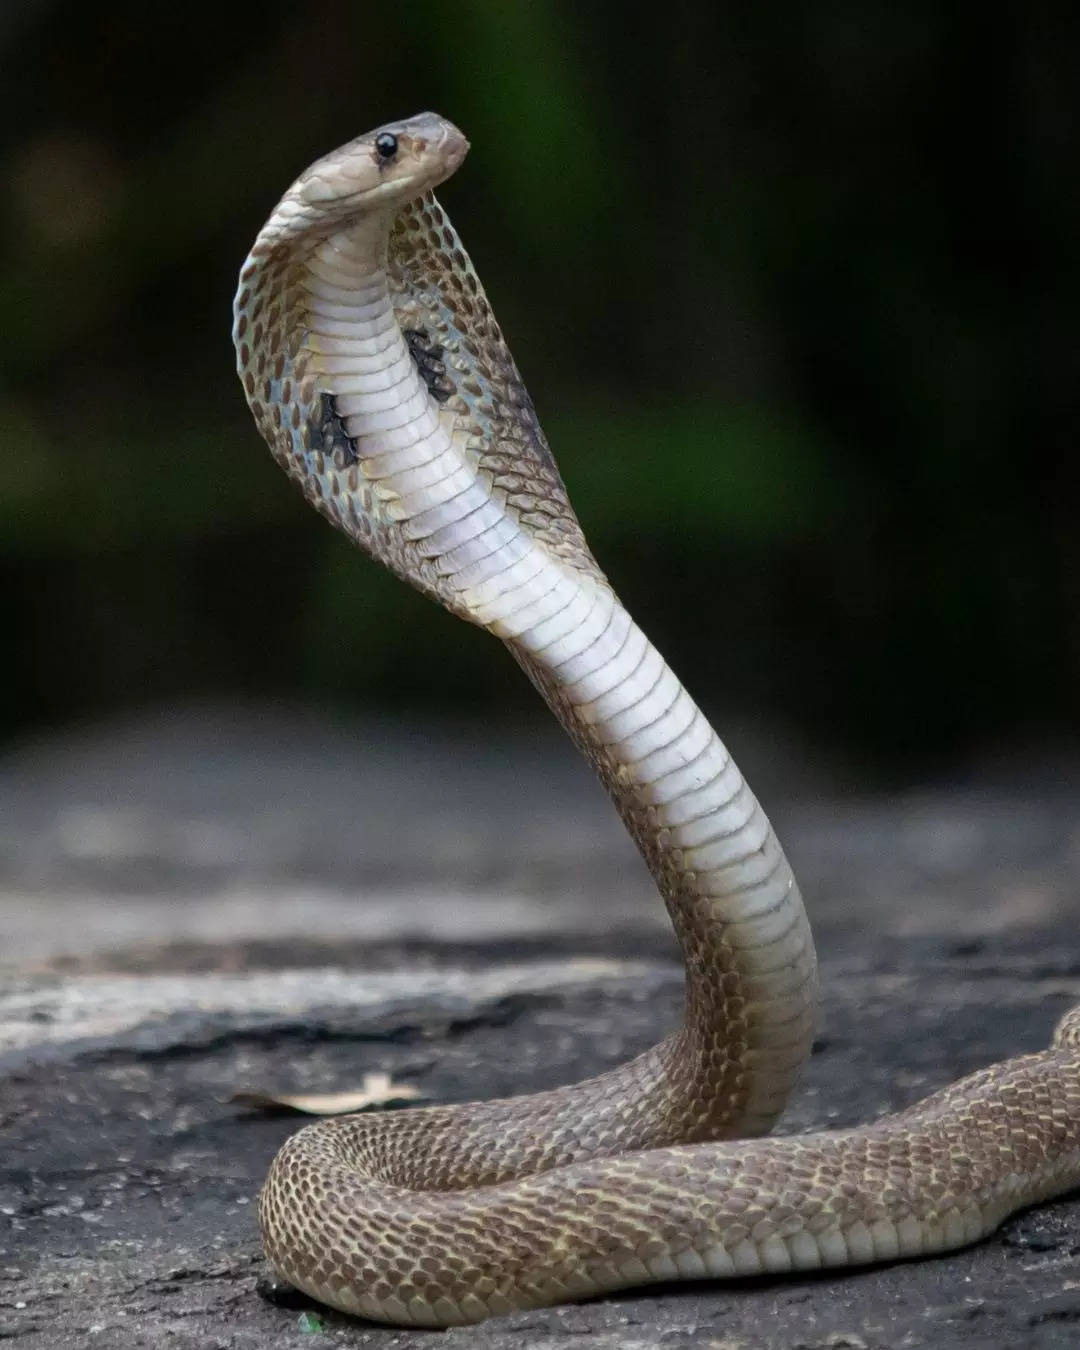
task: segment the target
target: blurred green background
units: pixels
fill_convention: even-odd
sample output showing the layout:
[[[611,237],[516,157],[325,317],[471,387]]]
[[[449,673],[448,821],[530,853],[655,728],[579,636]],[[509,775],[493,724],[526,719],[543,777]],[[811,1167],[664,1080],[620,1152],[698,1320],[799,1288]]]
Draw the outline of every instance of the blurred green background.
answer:
[[[229,333],[235,274],[260,224],[292,177],[316,156],[380,122],[431,107],[456,120],[474,144],[465,168],[440,193],[470,250],[521,367],[593,548],[627,603],[710,712],[786,726],[901,778],[1013,743],[1075,739],[1080,719],[1080,477],[1073,442],[1078,421],[1079,9],[1069,6],[900,2],[589,4],[482,0],[150,5],[7,0],[0,13],[3,190],[0,247],[0,602],[9,690],[0,707],[0,736],[193,697],[282,696],[331,705],[541,717],[533,693],[497,646],[372,567],[301,503],[258,440],[235,379]]]

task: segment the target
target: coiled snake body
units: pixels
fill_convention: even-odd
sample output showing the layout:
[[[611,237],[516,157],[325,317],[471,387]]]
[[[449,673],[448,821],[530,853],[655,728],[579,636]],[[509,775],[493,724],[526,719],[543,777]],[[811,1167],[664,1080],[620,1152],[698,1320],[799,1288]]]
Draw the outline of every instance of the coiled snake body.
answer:
[[[984,1236],[1013,1210],[1076,1185],[1080,1176],[1080,1012],[1067,1015],[1049,1050],[986,1069],[902,1113],[855,1130],[724,1143],[769,1131],[811,1046],[817,969],[806,915],[790,869],[766,817],[708,722],[620,603],[590,554],[526,392],[470,263],[431,190],[462,163],[468,142],[449,122],[428,113],[362,137],[314,164],[289,189],[260,233],[242,271],[233,331],[246,398],[275,457],[321,513],[404,579],[505,642],[598,773],[652,871],[675,926],[687,968],[685,1025],[639,1059],[584,1083],[528,1097],[323,1121],[299,1131],[279,1152],[259,1199],[265,1250],[280,1275],[330,1306],[388,1322],[448,1325],[652,1281],[855,1264],[940,1251]]]

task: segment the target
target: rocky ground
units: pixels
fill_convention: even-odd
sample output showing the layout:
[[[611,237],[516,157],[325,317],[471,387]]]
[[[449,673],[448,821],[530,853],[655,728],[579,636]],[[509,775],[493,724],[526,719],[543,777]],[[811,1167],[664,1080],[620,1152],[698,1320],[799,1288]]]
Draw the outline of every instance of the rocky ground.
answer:
[[[444,1333],[401,1332],[337,1316],[267,1282],[252,1217],[252,1196],[294,1118],[244,1112],[225,1100],[239,1086],[331,1089],[383,1070],[440,1102],[547,1087],[607,1068],[658,1038],[678,1017],[681,972],[650,884],[600,792],[557,737],[516,737],[481,751],[468,730],[333,724],[257,708],[243,713],[203,710],[26,746],[0,765],[0,1339],[22,1348],[170,1346],[182,1350],[445,1346],[812,1348],[1075,1346],[1080,1335],[1080,1203],[1065,1199],[1018,1217],[982,1246],[936,1260],[837,1275],[658,1288]],[[821,1036],[785,1130],[853,1123],[908,1102],[977,1065],[1043,1045],[1057,1016],[1080,995],[1080,774],[1054,773],[888,799],[854,800],[750,736],[732,739],[780,828],[806,893],[818,936],[824,994]]]

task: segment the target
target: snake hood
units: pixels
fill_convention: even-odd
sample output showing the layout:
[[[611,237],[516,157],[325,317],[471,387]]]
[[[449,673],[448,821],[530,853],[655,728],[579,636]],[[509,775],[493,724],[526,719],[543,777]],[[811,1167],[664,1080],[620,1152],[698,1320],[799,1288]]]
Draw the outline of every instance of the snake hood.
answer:
[[[461,165],[469,144],[452,122],[426,112],[365,134],[316,162],[291,185],[263,227],[241,272],[233,332],[238,369],[254,418],[278,461],[315,508],[385,566],[462,617],[483,623],[471,598],[445,580],[467,549],[485,557],[499,535],[506,546],[514,534],[575,571],[602,581],[527,393],[471,262],[432,190]],[[457,525],[465,517],[489,532],[468,542]]]

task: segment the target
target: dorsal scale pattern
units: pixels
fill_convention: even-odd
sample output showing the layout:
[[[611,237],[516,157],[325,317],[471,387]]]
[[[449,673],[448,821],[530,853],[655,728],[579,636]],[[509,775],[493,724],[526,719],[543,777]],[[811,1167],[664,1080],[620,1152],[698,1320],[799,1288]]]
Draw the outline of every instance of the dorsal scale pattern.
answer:
[[[476,457],[477,469],[491,475],[493,487],[506,493],[506,505],[554,555],[581,571],[602,580],[602,574],[589,549],[531,401],[482,286],[454,228],[432,192],[407,205],[398,216],[390,235],[389,268],[391,294],[402,331],[419,331],[440,348],[446,383],[454,392],[440,401],[468,416],[476,429],[465,444]]]

